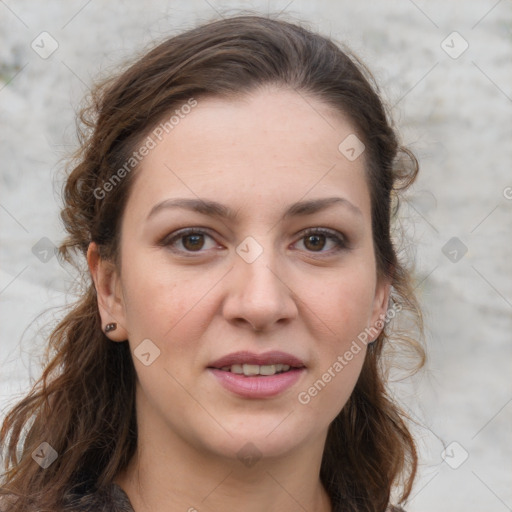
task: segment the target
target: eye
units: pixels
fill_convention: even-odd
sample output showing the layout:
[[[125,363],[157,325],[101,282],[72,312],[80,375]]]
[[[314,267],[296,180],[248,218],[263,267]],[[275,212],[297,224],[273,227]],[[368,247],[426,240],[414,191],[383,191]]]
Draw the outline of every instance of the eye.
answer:
[[[195,252],[200,253],[205,247],[205,237],[210,238],[213,242],[213,238],[204,230],[196,228],[187,228],[177,232],[170,237],[166,237],[160,244],[166,247],[170,247],[174,252]],[[210,248],[215,247],[215,243],[213,243]]]
[[[193,253],[201,253],[216,246],[214,239],[208,232],[200,228],[186,228],[164,238],[159,245],[170,248],[174,252],[190,255]],[[340,233],[334,230],[323,228],[311,228],[304,231],[300,239],[308,253],[318,253],[322,255],[330,253],[336,253],[344,249],[348,249],[348,244],[346,238]],[[211,239],[210,247],[206,246],[205,238]],[[331,250],[323,250],[328,244],[329,241],[331,245]]]
[[[347,239],[341,234],[336,231],[324,228],[310,228],[304,232],[300,240],[302,241],[308,252],[323,253],[336,252],[348,248]],[[331,251],[324,251],[327,241],[330,241],[333,247]]]

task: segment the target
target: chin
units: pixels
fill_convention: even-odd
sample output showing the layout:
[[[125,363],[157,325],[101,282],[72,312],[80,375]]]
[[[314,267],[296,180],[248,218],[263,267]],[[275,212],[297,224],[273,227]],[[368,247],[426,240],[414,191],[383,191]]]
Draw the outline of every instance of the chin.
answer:
[[[243,461],[244,458],[254,459],[285,456],[289,453],[296,451],[299,446],[307,444],[312,439],[318,438],[320,431],[318,421],[308,420],[296,417],[296,413],[290,407],[290,411],[284,411],[279,414],[249,415],[239,415],[235,421],[223,423],[223,427],[230,433],[228,434],[224,431],[215,436],[211,436],[211,431],[202,439],[208,450],[220,456],[232,459],[236,458]]]

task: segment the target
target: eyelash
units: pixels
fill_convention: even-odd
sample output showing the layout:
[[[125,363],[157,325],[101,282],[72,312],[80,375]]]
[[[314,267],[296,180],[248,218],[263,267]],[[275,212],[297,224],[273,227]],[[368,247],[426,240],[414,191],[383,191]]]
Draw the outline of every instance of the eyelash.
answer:
[[[349,249],[348,243],[346,237],[334,230],[323,228],[308,228],[302,232],[302,236],[298,240],[303,240],[309,236],[316,235],[323,235],[328,239],[333,241],[336,247],[330,251],[306,251],[313,255],[321,255],[316,257],[323,258],[322,254],[328,256],[339,253],[338,252]],[[158,244],[165,247],[171,247],[175,242],[180,240],[191,234],[198,235],[205,235],[213,238],[209,232],[200,228],[186,228],[179,231],[169,238],[169,236],[166,237]],[[193,251],[170,249],[174,252],[178,252],[186,254],[186,257],[194,257],[205,251],[200,250],[198,251]]]

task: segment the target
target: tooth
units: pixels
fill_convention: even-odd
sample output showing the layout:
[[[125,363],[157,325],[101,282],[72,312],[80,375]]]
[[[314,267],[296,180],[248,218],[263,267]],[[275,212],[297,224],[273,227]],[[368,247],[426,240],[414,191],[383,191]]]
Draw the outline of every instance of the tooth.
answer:
[[[262,365],[259,367],[259,371],[260,375],[274,375],[277,371],[276,365]]]
[[[244,364],[243,367],[243,371],[244,375],[249,376],[254,375],[258,375],[260,371],[260,369],[259,365]]]
[[[242,374],[244,373],[242,365],[238,364],[235,364],[230,367],[231,372],[234,373],[238,374]]]
[[[269,376],[290,370],[290,365],[282,364],[261,365],[249,364],[234,364],[229,367],[222,367],[221,370],[228,371],[237,374],[243,374],[246,376],[254,376],[256,375]]]

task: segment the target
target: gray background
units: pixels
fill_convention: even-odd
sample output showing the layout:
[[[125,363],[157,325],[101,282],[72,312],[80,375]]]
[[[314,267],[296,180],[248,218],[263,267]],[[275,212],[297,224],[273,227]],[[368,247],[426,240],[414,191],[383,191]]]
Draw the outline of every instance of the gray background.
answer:
[[[310,27],[347,44],[369,65],[379,82],[406,143],[421,160],[421,177],[403,205],[404,228],[412,244],[405,244],[404,255],[414,262],[417,288],[425,310],[429,359],[428,367],[414,378],[391,386],[419,424],[413,428],[420,444],[420,475],[407,508],[409,512],[512,511],[512,378],[512,267],[511,229],[512,225],[512,2],[487,0],[465,2],[419,1],[324,1],[220,2],[212,0],[125,2],[0,0],[0,231],[1,243],[0,266],[0,415],[21,396],[39,374],[38,362],[49,330],[59,317],[58,306],[74,298],[68,291],[75,277],[48,251],[64,237],[58,216],[62,161],[74,147],[74,116],[82,97],[94,79],[157,40],[202,22],[248,9],[260,13],[285,11],[287,20],[304,19]],[[47,58],[51,44],[59,44],[55,52]]]

